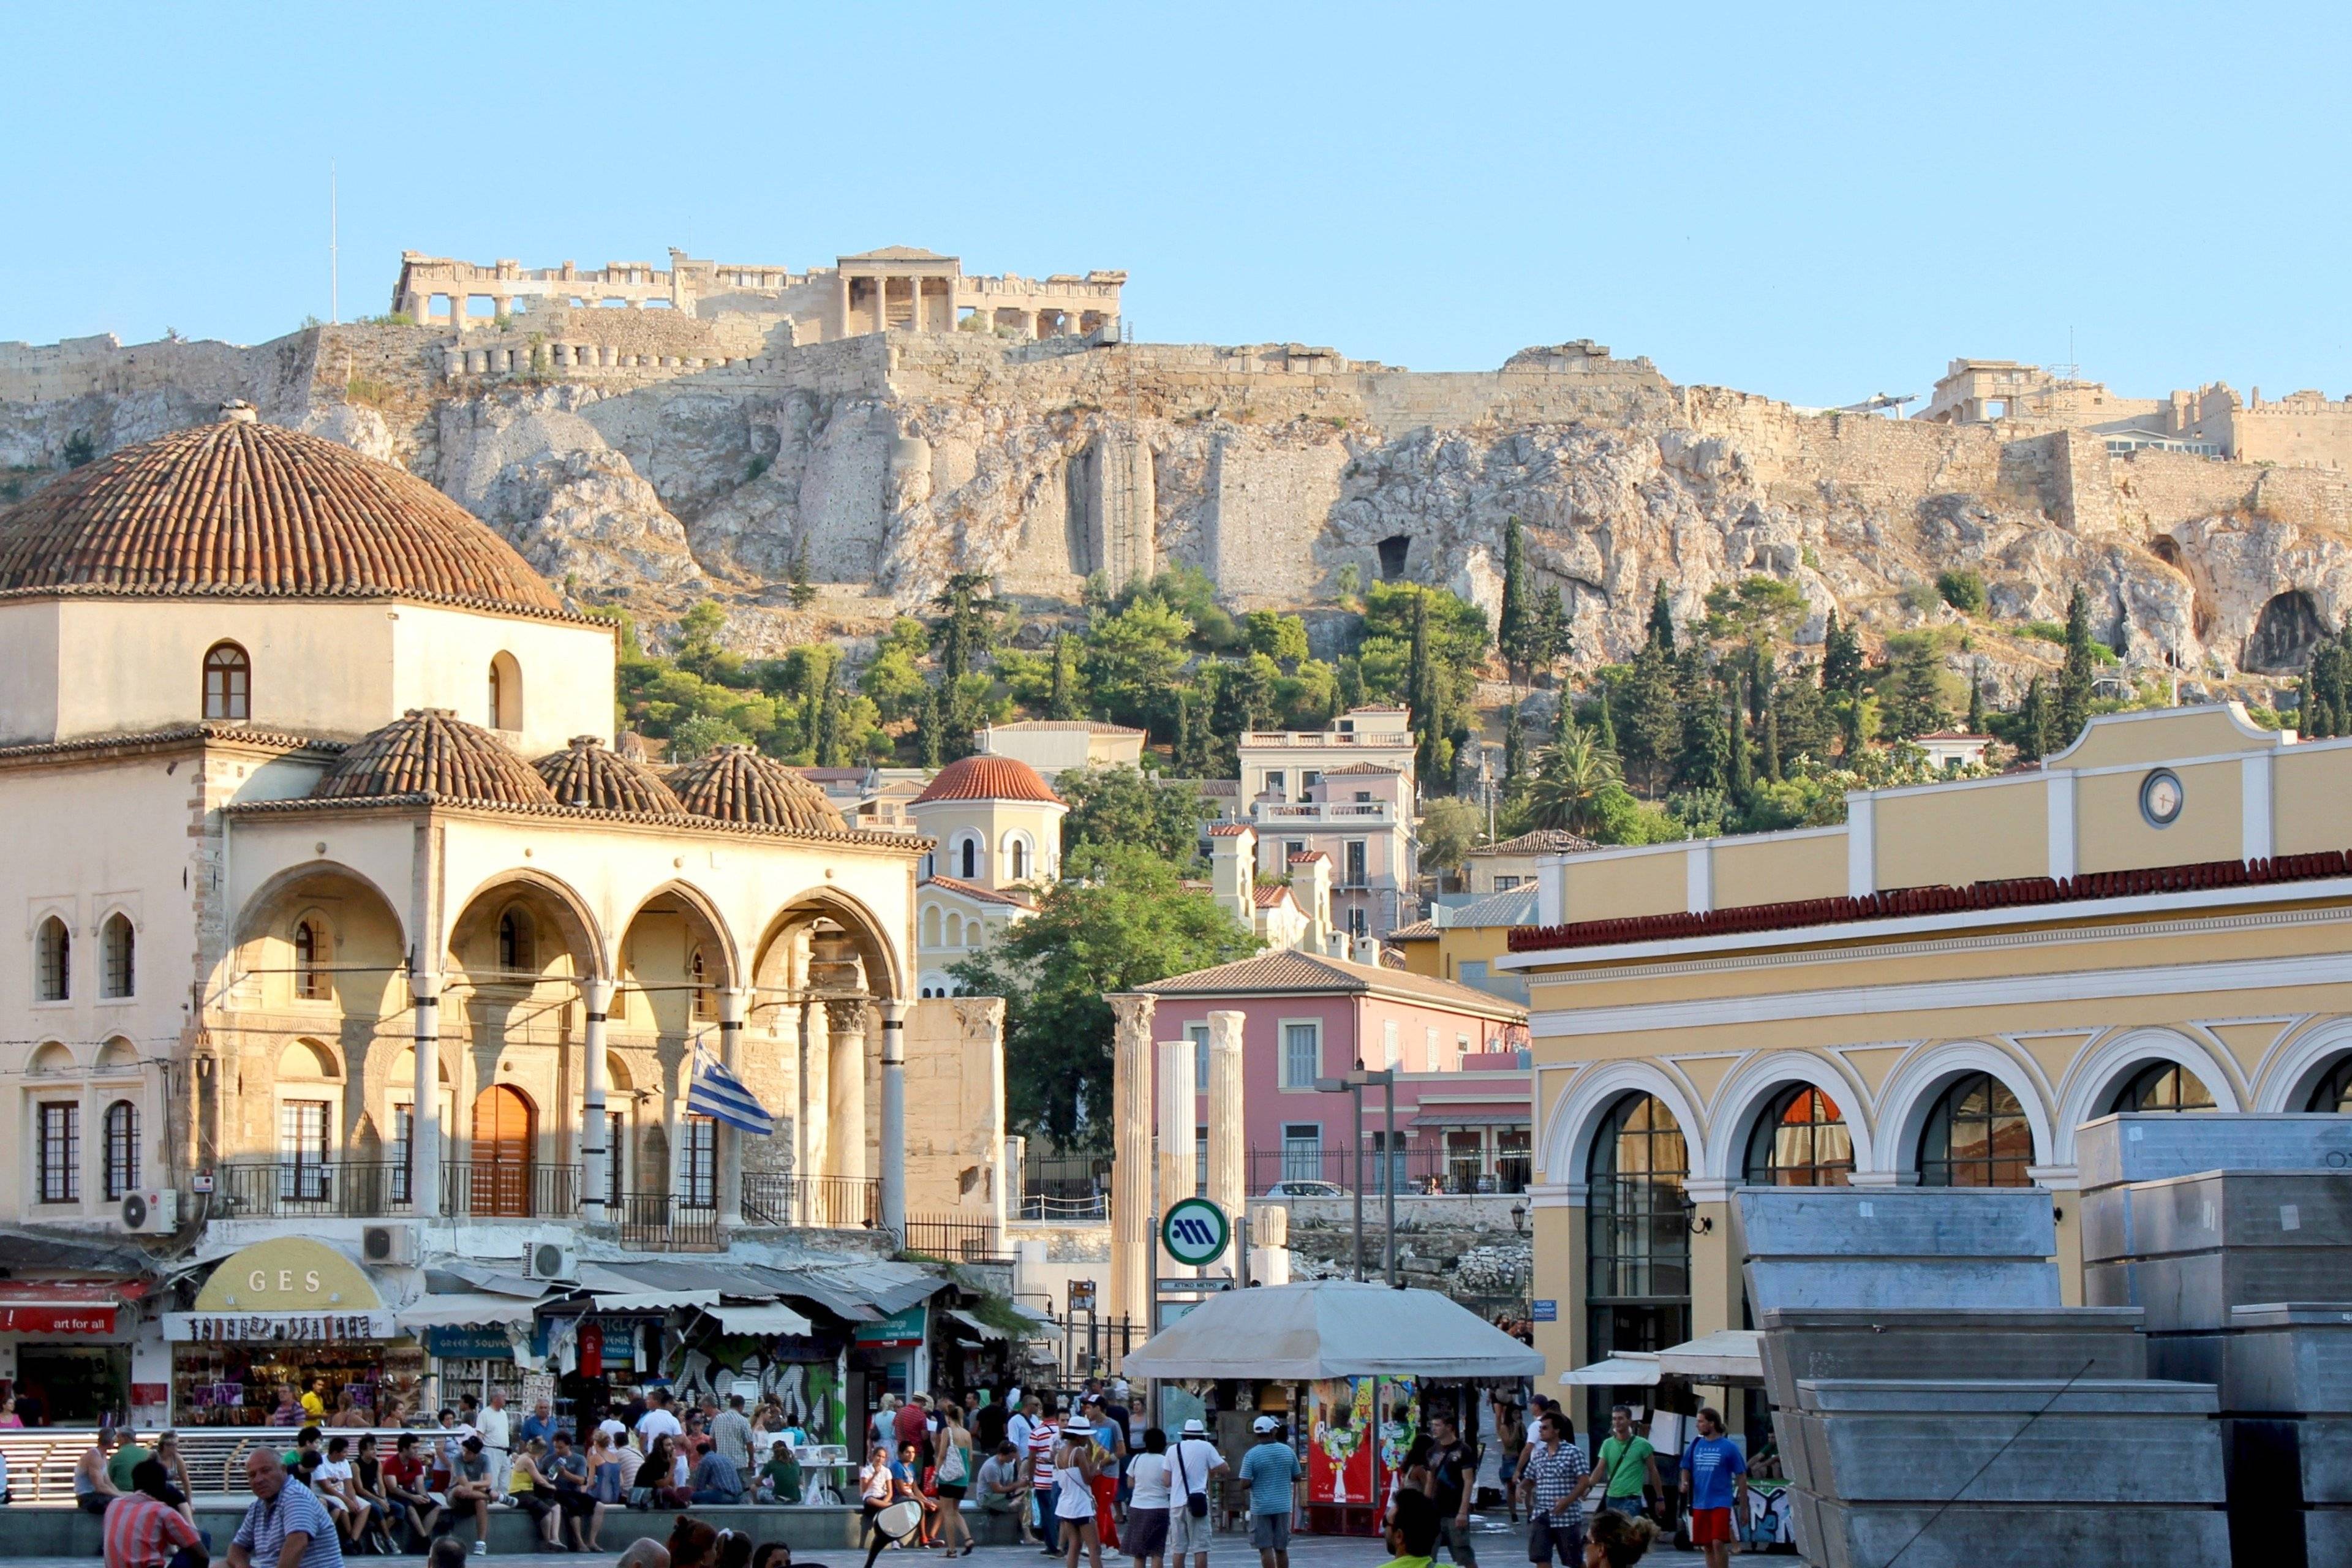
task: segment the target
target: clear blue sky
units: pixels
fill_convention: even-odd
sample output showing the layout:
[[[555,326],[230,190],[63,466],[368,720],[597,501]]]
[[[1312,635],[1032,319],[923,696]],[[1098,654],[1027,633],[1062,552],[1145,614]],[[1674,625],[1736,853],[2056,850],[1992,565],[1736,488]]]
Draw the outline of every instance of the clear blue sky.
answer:
[[[2341,8],[1948,6],[1283,6],[572,5],[84,7],[5,2],[11,65],[0,127],[0,340],[181,332],[256,342],[327,311],[327,163],[341,165],[343,314],[385,310],[402,247],[481,260],[661,259],[674,243],[702,256],[803,267],[892,242],[957,253],[971,272],[1129,269],[1129,316],[1153,341],[1302,341],[1420,369],[1492,367],[1520,346],[1591,336],[1673,375],[1822,405],[1927,387],[1952,354],[2063,360],[2071,326],[2084,371],[2141,395],[2209,380],[2352,392],[2352,292],[2346,289],[2347,14]]]

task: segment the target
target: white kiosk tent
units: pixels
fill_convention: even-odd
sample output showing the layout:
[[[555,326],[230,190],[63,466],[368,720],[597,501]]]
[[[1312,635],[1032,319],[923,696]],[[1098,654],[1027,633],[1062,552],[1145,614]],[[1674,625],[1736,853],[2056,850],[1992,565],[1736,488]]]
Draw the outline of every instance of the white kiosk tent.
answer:
[[[1544,1356],[1442,1294],[1367,1282],[1323,1280],[1218,1292],[1122,1360],[1124,1376],[1160,1379],[1242,1379],[1279,1382],[1308,1382],[1342,1377],[1396,1376],[1422,1379],[1496,1379],[1541,1375]]]
[[[1559,1383],[1567,1386],[1629,1387],[1650,1386],[1669,1379],[1706,1386],[1729,1387],[1762,1386],[1759,1336],[1756,1331],[1729,1330],[1718,1331],[1656,1352],[1622,1351],[1560,1374]]]

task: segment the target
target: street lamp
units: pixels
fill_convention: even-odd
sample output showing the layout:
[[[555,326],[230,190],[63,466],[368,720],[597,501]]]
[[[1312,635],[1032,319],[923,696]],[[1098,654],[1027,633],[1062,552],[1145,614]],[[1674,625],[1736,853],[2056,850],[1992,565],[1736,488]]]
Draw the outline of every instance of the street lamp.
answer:
[[[1363,1280],[1362,1093],[1366,1088],[1381,1087],[1385,1094],[1382,1178],[1385,1222],[1384,1276],[1390,1288],[1397,1287],[1394,1153],[1396,1146],[1394,1089],[1395,1072],[1390,1068],[1368,1070],[1360,1064],[1343,1078],[1318,1078],[1314,1084],[1318,1092],[1349,1094],[1351,1100],[1354,1279]]]

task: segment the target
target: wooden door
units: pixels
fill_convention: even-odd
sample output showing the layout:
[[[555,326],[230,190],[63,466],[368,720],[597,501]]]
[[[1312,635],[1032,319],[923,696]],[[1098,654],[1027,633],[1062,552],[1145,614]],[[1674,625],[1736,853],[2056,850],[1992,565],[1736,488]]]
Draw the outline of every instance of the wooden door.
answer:
[[[477,1215],[525,1216],[531,1213],[534,1115],[530,1100],[518,1090],[507,1085],[494,1085],[479,1093],[474,1106],[472,1136],[471,1212]]]

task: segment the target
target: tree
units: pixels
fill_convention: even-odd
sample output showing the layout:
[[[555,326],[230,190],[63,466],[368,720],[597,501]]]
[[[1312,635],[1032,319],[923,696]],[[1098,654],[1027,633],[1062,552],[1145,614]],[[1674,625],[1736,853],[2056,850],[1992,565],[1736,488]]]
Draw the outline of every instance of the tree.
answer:
[[[1426,803],[1418,836],[1419,864],[1429,870],[1454,873],[1459,889],[1463,867],[1469,851],[1478,847],[1486,821],[1485,809],[1475,802],[1461,798],[1438,798]]]
[[[1515,679],[1524,679],[1530,670],[1546,661],[1540,607],[1536,602],[1519,520],[1514,515],[1507,521],[1502,590],[1496,634],[1498,650]]]
[[[1541,598],[1538,630],[1541,653],[1537,662],[1539,670],[1548,671],[1573,654],[1573,639],[1565,589],[1556,586],[1552,594]]]
[[[677,763],[695,761],[723,745],[750,743],[751,737],[725,720],[705,715],[697,715],[680,721],[671,731],[666,755],[667,762]]]
[[[2051,748],[2051,714],[2048,696],[2042,678],[2037,675],[2031,679],[2021,707],[2015,743],[2021,761],[2038,761],[2046,755]]]
[[[1004,997],[1008,1113],[1015,1125],[1066,1146],[1108,1146],[1112,1088],[1113,1014],[1106,996],[1176,974],[1246,957],[1259,947],[1256,939],[1207,892],[1185,888],[1176,867],[1144,847],[1118,847],[1092,858],[1079,868],[1085,879],[1061,882],[1045,892],[1034,915],[1012,926],[1004,938],[951,970],[965,992]]]
[[[1083,710],[1077,692],[1078,676],[1068,634],[1055,637],[1053,648],[1052,681],[1047,700],[1047,715],[1049,719],[1065,721],[1081,719]]]
[[[1571,728],[1562,738],[1538,752],[1538,768],[1529,792],[1528,817],[1534,826],[1561,828],[1591,836],[1600,822],[1608,792],[1621,789],[1621,774],[1617,758],[1599,745],[1593,733]]]
[[[1668,655],[1675,651],[1674,616],[1671,600],[1664,579],[1660,579],[1654,585],[1653,600],[1647,621],[1646,635],[1648,645]]]
[[[1620,753],[1612,709],[1611,690],[1608,685],[1603,683],[1600,695],[1596,725],[1596,744],[1603,751],[1614,756]]]
[[[1768,689],[1765,699],[1765,710],[1759,734],[1759,769],[1764,780],[1776,785],[1783,779],[1780,736],[1780,716],[1775,694]]]
[[[1891,692],[1884,705],[1884,731],[1897,739],[1909,740],[1947,727],[1950,718],[1943,689],[1943,669],[1941,658],[1931,637],[1921,636],[1904,644],[1892,672]]]
[[[2078,584],[2070,596],[2064,636],[2064,660],[2060,679],[2054,723],[2064,742],[2070,742],[2088,721],[2095,675],[2095,656],[2092,650],[2087,595]]]
[[[1803,619],[1808,605],[1801,587],[1781,579],[1761,574],[1747,576],[1736,584],[1722,584],[1709,591],[1705,599],[1710,636],[1719,638],[1743,638],[1756,643],[1791,634]]]
[[[1728,727],[1729,760],[1728,788],[1735,799],[1744,799],[1752,787],[1754,781],[1753,765],[1748,731],[1748,719],[1744,687],[1748,678],[1743,673],[1736,671],[1724,689],[1730,701],[1730,720]]]
[[[1859,761],[1873,730],[1866,697],[1857,691],[1841,699],[1838,714],[1841,739],[1840,758],[1850,767]]]
[[[1506,801],[1515,801],[1523,795],[1527,783],[1527,757],[1521,705],[1515,702],[1507,710],[1501,795]],[[1564,695],[1559,709],[1564,714],[1570,710]]]
[[[929,689],[920,668],[928,639],[924,626],[911,617],[899,617],[877,641],[875,654],[859,678],[859,689],[874,702],[885,721],[910,718],[919,708]]]
[[[1192,634],[1192,622],[1156,599],[1143,596],[1123,610],[1097,616],[1087,628],[1078,666],[1100,710],[1115,721],[1149,729],[1156,719],[1164,724],[1169,716],[1164,700],[1188,659],[1183,645]]]
[[[1647,794],[1657,795],[1674,773],[1675,758],[1683,738],[1682,714],[1670,656],[1660,643],[1651,640],[1636,655],[1622,679],[1612,685],[1612,695],[1618,706],[1616,725],[1621,754],[1629,771],[1639,774]]]
[[[993,626],[993,607],[988,596],[989,578],[985,574],[964,572],[951,574],[933,600],[933,605],[944,615],[937,634],[941,670],[950,684],[974,667],[987,650]]]
[[[1285,667],[1293,667],[1311,657],[1304,618],[1266,610],[1250,611],[1244,618],[1244,633],[1250,650],[1272,658]]]
[[[820,592],[811,577],[807,543],[804,538],[796,549],[788,571],[789,596],[794,608],[805,608],[814,601]]]
[[[1687,682],[1688,698],[1682,702],[1679,745],[1673,762],[1675,786],[1685,790],[1722,790],[1729,773],[1731,742],[1725,726],[1723,704],[1711,679],[1702,669],[1697,679]]]
[[[1178,868],[1190,868],[1198,858],[1201,825],[1212,810],[1191,783],[1153,780],[1130,765],[1072,769],[1058,775],[1055,789],[1070,808],[1062,824],[1064,865],[1073,868],[1123,847],[1146,851]]]
[[[1781,679],[1774,691],[1770,712],[1778,726],[1778,747],[1784,773],[1799,759],[1808,759],[1816,763],[1825,763],[1831,759],[1838,732],[1837,719],[1811,668],[1801,667]]]
[[[1969,681],[1969,700],[1967,719],[1967,729],[1971,735],[1984,734],[1986,719],[1983,692],[1983,682],[1980,673],[1972,673]]]
[[[916,715],[913,733],[919,764],[928,768],[938,768],[944,764],[944,730],[939,689],[926,682]]]
[[[1863,653],[1858,636],[1849,627],[1843,625],[1834,607],[1828,615],[1821,674],[1821,689],[1828,693],[1851,695],[1860,691],[1864,671]]]
[[[1981,615],[1987,607],[1988,593],[1982,574],[1971,569],[1948,569],[1939,574],[1937,579],[1937,589],[1944,602],[1965,615]]]
[[[1171,770],[1177,778],[1206,779],[1216,771],[1213,756],[1213,738],[1203,706],[1190,689],[1180,689],[1176,693],[1176,732],[1171,758]]]

